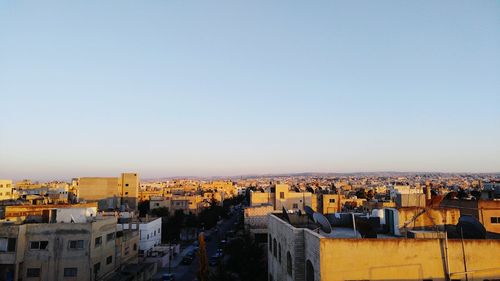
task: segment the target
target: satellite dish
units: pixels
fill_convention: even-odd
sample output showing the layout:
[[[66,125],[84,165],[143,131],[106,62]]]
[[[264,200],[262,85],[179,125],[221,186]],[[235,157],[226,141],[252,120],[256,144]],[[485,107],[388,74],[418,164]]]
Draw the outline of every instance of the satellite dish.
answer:
[[[486,232],[487,232],[485,228],[475,217],[469,216],[461,216],[457,225],[457,230],[460,236],[462,234],[464,239],[485,239],[486,237]]]
[[[283,207],[282,206],[282,211],[284,219],[289,223],[290,223],[290,221],[287,210]]]
[[[308,206],[304,206],[304,210],[307,215],[309,218],[309,220],[310,218],[313,222],[314,220],[313,216],[314,212],[312,208]]]
[[[330,223],[325,216],[317,212],[316,211],[313,215],[313,218],[315,222],[316,223],[320,226],[321,230],[326,233],[331,233],[332,229]]]

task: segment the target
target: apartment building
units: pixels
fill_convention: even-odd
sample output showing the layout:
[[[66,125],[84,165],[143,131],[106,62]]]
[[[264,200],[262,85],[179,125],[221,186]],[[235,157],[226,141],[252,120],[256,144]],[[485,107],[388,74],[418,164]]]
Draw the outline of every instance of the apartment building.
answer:
[[[116,270],[124,262],[137,255],[137,250],[133,250],[131,243],[137,243],[137,239],[131,239],[131,235],[117,237],[116,224],[116,218],[112,217],[99,218],[95,217],[76,216],[74,208],[69,215],[66,209],[56,210],[55,220],[42,223],[29,223],[17,224],[4,222],[0,228],[0,280],[100,280]],[[133,253],[124,254],[120,251],[121,247],[129,247]],[[65,220],[68,216],[73,218],[76,222],[69,223]],[[123,237],[129,238],[124,241]]]
[[[0,179],[0,201],[4,200],[8,200],[13,199],[13,195],[14,191],[13,187],[12,180],[10,180]]]
[[[118,223],[118,230],[134,230],[139,231],[139,242],[138,253],[139,257],[146,257],[151,254],[155,246],[161,245],[162,222],[162,218],[152,218],[148,217],[144,218],[135,218],[131,217],[128,219],[120,219]]]
[[[116,209],[124,206],[133,209],[137,209],[139,194],[139,175],[136,173],[122,173],[120,177],[84,177],[76,179],[73,182],[77,191],[79,201],[98,202],[99,209],[103,210],[110,209]]]

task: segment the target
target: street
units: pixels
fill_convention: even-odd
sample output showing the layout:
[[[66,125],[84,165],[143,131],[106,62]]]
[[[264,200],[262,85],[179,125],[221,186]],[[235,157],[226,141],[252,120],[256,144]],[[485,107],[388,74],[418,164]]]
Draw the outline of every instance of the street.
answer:
[[[236,222],[240,212],[236,210],[229,218],[222,221],[222,223],[217,226],[218,230],[213,229],[207,230],[205,238],[206,242],[207,258],[210,259],[210,257],[216,254],[219,243],[221,240],[225,239],[226,233],[234,227],[234,223]],[[175,265],[171,268],[171,272],[175,274],[175,281],[190,281],[197,280],[196,278],[199,265],[198,262],[198,251],[196,251],[196,256],[192,263],[188,265],[184,265],[180,261],[176,267]],[[175,260],[180,260],[190,251],[194,249],[194,245],[190,245],[183,250]],[[158,269],[158,273],[155,276],[154,280],[162,280],[156,278],[161,278],[162,274],[170,272],[169,271],[168,267],[164,268]],[[210,271],[215,270],[215,267],[209,266]]]

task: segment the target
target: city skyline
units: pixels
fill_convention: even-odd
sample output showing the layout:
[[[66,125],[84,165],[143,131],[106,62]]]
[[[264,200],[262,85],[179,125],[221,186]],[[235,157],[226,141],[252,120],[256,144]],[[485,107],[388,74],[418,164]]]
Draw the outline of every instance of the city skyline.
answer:
[[[0,122],[0,178],[49,180],[115,174],[124,171],[137,171],[146,178],[170,176],[233,176],[253,174],[316,172],[363,172],[378,171],[499,173],[500,169],[500,79],[500,32],[499,1],[452,1],[405,3],[395,1],[359,2],[321,1],[317,3],[256,1],[252,2],[216,1],[208,3],[189,3],[178,1],[153,1],[137,6],[119,1],[66,3],[61,1],[38,3],[3,1],[0,7],[0,71],[0,100],[2,111]]]

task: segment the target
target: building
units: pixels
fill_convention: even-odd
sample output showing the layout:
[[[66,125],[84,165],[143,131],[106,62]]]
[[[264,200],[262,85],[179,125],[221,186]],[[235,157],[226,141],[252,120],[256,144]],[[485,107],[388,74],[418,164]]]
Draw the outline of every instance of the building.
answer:
[[[404,238],[387,235],[379,235],[377,239],[360,238],[358,233],[349,228],[335,227],[331,233],[326,233],[307,222],[307,215],[290,214],[288,222],[280,213],[268,215],[268,263],[269,281],[315,281],[326,280],[330,281],[345,280],[464,280],[474,281],[495,280],[500,276],[500,240],[469,240],[425,238]]]
[[[266,192],[252,191],[250,194],[250,207],[271,204],[275,210],[279,210],[281,211],[283,207],[287,210],[300,210],[304,211],[304,206],[309,206],[316,210],[317,208],[317,201],[316,197],[313,193],[309,192],[305,192],[291,191],[288,184],[276,184]]]
[[[209,206],[209,200],[200,195],[176,195],[170,194],[165,197],[154,197],[154,196],[150,198],[150,209],[152,210],[158,208],[165,208],[169,211],[169,215],[172,216],[174,215],[176,211],[182,211],[185,215],[192,214],[199,214],[199,212],[203,210],[203,208]]]
[[[51,223],[16,224],[4,223],[0,229],[1,245],[8,245],[0,250],[0,280],[32,280],[31,278],[38,280],[64,280],[70,278],[77,280],[98,280],[117,269],[116,252],[116,218],[81,217],[76,223],[66,223],[58,221]]]
[[[74,184],[77,191],[79,201],[98,202],[100,210],[120,208],[122,205],[131,209],[137,209],[139,194],[139,177],[137,173],[122,173],[120,177],[84,177],[74,180]]]
[[[490,236],[496,237],[500,237],[500,200],[470,200],[446,199],[441,202],[440,206],[448,208],[455,208],[459,209],[461,215],[469,215],[474,217],[480,221],[483,225]]]
[[[49,213],[58,209],[78,209],[89,208],[94,209],[94,215],[97,211],[97,201],[92,203],[71,204],[58,204],[30,205],[12,205],[4,206],[0,207],[2,216],[0,216],[0,219],[4,219],[7,221],[23,221],[30,217],[38,218],[40,220],[48,220]]]
[[[6,180],[0,179],[0,201],[4,200],[8,200],[13,199],[13,197],[14,189],[12,184],[12,180]]]
[[[119,230],[139,230],[139,257],[146,257],[152,253],[154,247],[161,244],[162,222],[162,218],[148,218],[150,217],[136,219],[131,216],[128,218],[123,218],[119,220],[118,227]]]

